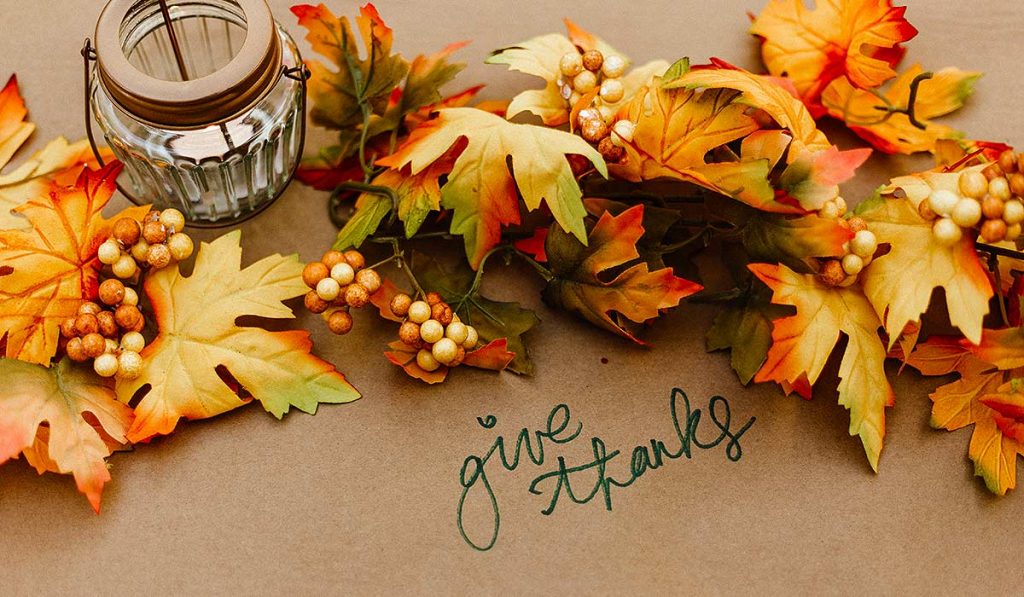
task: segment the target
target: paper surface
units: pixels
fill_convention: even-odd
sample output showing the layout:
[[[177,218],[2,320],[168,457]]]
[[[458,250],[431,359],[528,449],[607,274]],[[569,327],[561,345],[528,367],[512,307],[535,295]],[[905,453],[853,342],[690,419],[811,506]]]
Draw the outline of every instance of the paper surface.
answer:
[[[928,392],[941,383],[889,365],[898,404],[887,412],[887,437],[878,475],[871,473],[858,439],[847,435],[848,413],[836,403],[833,362],[810,402],[785,396],[773,385],[741,387],[723,354],[705,354],[703,337],[713,311],[686,304],[658,322],[646,337],[654,346],[644,350],[541,304],[538,284],[519,282],[516,268],[486,277],[486,293],[536,308],[543,322],[527,336],[538,372],[532,379],[460,368],[441,386],[429,387],[408,378],[380,355],[397,328],[363,311],[349,337],[333,338],[316,315],[299,320],[312,331],[319,354],[339,367],[366,397],[348,406],[322,406],[318,415],[291,414],[280,423],[255,404],[209,421],[183,423],[174,435],[110,458],[114,479],[105,489],[102,515],[95,516],[68,476],[38,475],[21,460],[0,467],[0,593],[366,593],[631,592],[713,593],[812,592],[1020,592],[1024,587],[1020,563],[1024,498],[1018,490],[1001,499],[988,494],[966,457],[969,433],[930,430]],[[535,0],[504,2],[380,0],[377,5],[407,58],[467,38],[475,42],[459,56],[471,64],[452,87],[488,82],[486,97],[508,97],[536,80],[481,63],[489,50],[560,29],[562,16],[570,16],[637,60],[720,57],[749,68],[759,68],[756,43],[746,33],[748,12],[762,9],[762,0],[557,3]],[[906,16],[922,33],[910,43],[906,62],[986,71],[967,107],[947,121],[979,139],[1024,143],[1019,85],[1024,15],[1016,1],[913,0]],[[83,137],[80,48],[102,6],[97,0],[1,0],[0,78],[16,72],[38,132],[15,161],[57,135]],[[553,484],[542,485],[544,496],[529,493],[530,482],[565,458],[568,467],[592,461],[591,437],[625,453],[608,465],[610,475],[627,477],[629,451],[656,438],[674,446],[668,399],[677,386],[703,411],[715,394],[729,399],[735,426],[757,417],[741,439],[742,459],[732,463],[723,446],[674,460],[613,492],[611,512],[601,496],[580,506],[563,496],[547,516]],[[550,411],[562,402],[584,429],[575,441],[548,450],[543,467],[524,462],[512,473],[491,462],[486,470],[502,517],[497,543],[487,553],[471,549],[459,534],[460,471],[467,456],[485,454],[499,433],[512,446],[521,428],[542,429]],[[336,232],[326,218],[325,196],[296,183],[265,213],[242,227],[246,263],[278,251],[313,260],[330,244]],[[893,175],[929,167],[928,158],[874,157],[843,192],[852,204]],[[471,509],[465,518],[473,536],[489,533],[487,510]],[[284,1],[273,1],[275,13],[296,37],[302,36]],[[852,135],[827,130],[844,149],[858,144]],[[355,2],[330,2],[336,14],[355,14]],[[325,142],[325,132],[312,130],[309,148]],[[476,419],[494,415],[493,430]]]

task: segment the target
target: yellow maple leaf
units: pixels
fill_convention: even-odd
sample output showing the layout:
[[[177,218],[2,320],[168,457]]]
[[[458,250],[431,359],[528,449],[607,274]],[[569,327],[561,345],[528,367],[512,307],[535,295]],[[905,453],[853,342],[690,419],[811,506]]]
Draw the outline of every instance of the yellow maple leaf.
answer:
[[[993,290],[985,269],[977,255],[972,236],[966,235],[954,245],[945,247],[934,240],[932,222],[923,220],[916,207],[936,190],[947,190],[959,195],[959,173],[928,172],[894,179],[883,192],[883,198],[866,204],[858,211],[880,243],[890,245],[889,252],[871,262],[860,275],[865,293],[884,323],[891,345],[896,342],[908,323],[917,322],[929,306],[934,289],[943,287],[950,320],[972,344],[980,341],[984,316],[988,313]],[[906,198],[893,198],[896,189],[901,189]]]
[[[236,326],[235,321],[242,316],[282,319],[294,317],[292,310],[281,302],[309,292],[301,278],[302,267],[296,256],[271,255],[241,270],[240,231],[234,231],[200,247],[192,275],[185,278],[177,265],[149,274],[143,287],[152,304],[160,335],[142,351],[144,365],[141,375],[133,380],[119,379],[116,387],[119,399],[127,402],[145,387],[136,409],[136,418],[126,436],[133,442],[172,432],[180,418],[199,419],[214,416],[246,404],[218,373],[220,367],[269,411],[280,419],[292,406],[312,414],[320,403],[345,403],[359,398],[358,393],[333,366],[309,354],[312,344],[306,331],[271,332],[261,328]]]
[[[912,82],[924,71],[919,65],[914,65],[898,76],[881,96],[871,91],[855,88],[846,77],[837,79],[825,89],[821,99],[829,114],[845,122],[848,127],[883,152],[909,154],[922,151],[935,152],[938,140],[961,137],[961,133],[946,125],[930,122],[931,119],[946,115],[961,108],[973,91],[974,84],[982,73],[965,71],[955,68],[946,68],[936,72],[932,78],[921,82],[914,108],[915,117],[925,128],[916,127],[905,113],[888,113],[888,107],[905,108],[909,102]]]
[[[875,88],[896,75],[893,68],[902,57],[903,51],[900,44],[914,37],[918,32],[904,17],[906,7],[894,7],[891,0],[816,0],[814,8],[808,8],[803,0],[772,0],[754,21],[750,31],[762,39],[762,58],[771,75],[786,77],[793,81],[802,99],[809,105],[814,105],[823,89],[834,79],[845,75],[858,88]]]
[[[30,230],[0,230],[0,338],[7,334],[6,356],[47,366],[57,350],[60,322],[76,313],[82,301],[96,297],[99,265],[96,255],[99,245],[110,236],[113,221],[123,217],[141,220],[148,211],[148,206],[128,208],[108,221],[100,214],[115,190],[115,180],[122,167],[119,163],[113,162],[99,171],[84,170],[73,187],[54,187],[51,192],[35,198],[15,209],[33,226]]]
[[[79,490],[86,495],[95,511],[99,512],[102,488],[111,479],[105,460],[114,449],[127,443],[125,434],[132,419],[132,408],[117,402],[110,383],[93,374],[90,368],[73,364],[67,358],[51,368],[10,359],[0,359],[0,456],[0,464],[23,453],[40,472],[51,471],[73,475]]]
[[[581,138],[566,132],[539,126],[511,123],[500,117],[482,110],[470,108],[454,108],[439,111],[439,117],[416,128],[407,142],[394,154],[376,163],[395,169],[411,166],[411,175],[416,175],[438,160],[444,158],[455,144],[465,138],[466,146],[454,161],[446,183],[441,187],[442,205],[454,211],[450,232],[463,236],[467,255],[474,269],[489,249],[499,243],[502,226],[518,223],[520,219],[518,197],[520,192],[528,210],[536,210],[544,202],[560,226],[585,243],[587,235],[584,226],[585,209],[582,203],[582,193],[565,154],[579,154],[590,160],[602,175],[607,176],[607,168],[600,154]],[[507,162],[511,158],[511,172]]]
[[[884,371],[886,352],[878,333],[880,322],[870,304],[856,286],[845,288],[826,288],[813,275],[796,273],[784,265],[752,264],[750,270],[773,290],[772,304],[796,306],[796,315],[775,320],[772,335],[773,342],[764,364],[755,377],[756,382],[773,381],[790,387],[804,381],[812,385],[816,382],[842,333],[849,338],[840,364],[839,403],[850,411],[849,435],[859,435],[871,466],[876,472],[885,434],[885,408],[894,404],[894,395]]]

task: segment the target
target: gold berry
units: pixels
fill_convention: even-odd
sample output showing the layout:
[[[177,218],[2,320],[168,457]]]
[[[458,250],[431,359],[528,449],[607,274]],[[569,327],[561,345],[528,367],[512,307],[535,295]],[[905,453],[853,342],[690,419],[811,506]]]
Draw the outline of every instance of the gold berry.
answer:
[[[155,269],[160,269],[169,265],[172,259],[172,258],[169,248],[164,244],[150,244],[146,260],[149,265]]]
[[[139,353],[145,348],[145,339],[141,333],[132,331],[134,332],[128,332],[122,336],[120,346],[122,350]]]
[[[136,306],[139,302],[139,298],[137,292],[133,288],[127,287],[125,289],[125,295],[122,301],[122,305]]]
[[[598,142],[609,134],[609,130],[607,125],[602,119],[592,119],[584,122],[580,128],[580,133],[583,138],[589,142],[594,143]]]
[[[94,302],[90,301],[86,301],[80,305],[76,313],[80,315],[85,314],[89,314],[96,315],[102,310],[100,306]]]
[[[136,261],[132,256],[126,255],[122,255],[114,264],[112,267],[112,271],[116,277],[123,279],[131,278],[137,271],[138,267]]]
[[[112,239],[108,239],[101,244],[97,251],[97,257],[100,262],[105,265],[113,265],[121,255],[121,249],[117,242]]]
[[[970,170],[962,172],[957,182],[962,195],[976,199],[980,199],[987,193],[988,181],[984,174],[977,170]]]
[[[168,238],[166,244],[174,261],[180,262],[189,258],[192,254],[194,250],[194,244],[191,238],[187,234],[181,233],[176,233]]]
[[[340,285],[344,286],[350,284],[356,278],[354,268],[346,262],[340,262],[330,269],[330,277],[337,281]]]
[[[142,372],[143,361],[138,352],[132,351],[123,351],[117,358],[118,367],[117,374],[120,378],[127,379],[136,379]]]
[[[431,372],[436,370],[441,366],[430,350],[424,349],[420,349],[417,354],[416,360],[419,367],[425,371]]]
[[[465,342],[468,336],[468,328],[463,322],[454,322],[454,321],[448,325],[445,331],[445,336],[453,340],[456,344],[461,345]]]
[[[462,343],[463,347],[467,350],[471,350],[476,347],[477,343],[479,342],[479,338],[477,330],[472,326],[467,326],[467,335],[466,340]]]
[[[329,302],[336,300],[339,296],[342,290],[337,281],[327,276],[318,282],[316,288],[316,294],[323,300]]]
[[[1017,163],[1017,157],[1013,150],[1005,150],[999,157],[997,162],[1004,173],[1008,174],[1016,172],[1018,164]]]
[[[179,210],[172,208],[162,210],[159,217],[159,222],[166,229],[174,233],[181,232],[185,225],[185,217]]]
[[[564,77],[573,78],[583,70],[583,63],[581,55],[576,51],[571,51],[566,53],[560,58],[559,65],[559,70]]]
[[[417,324],[421,324],[429,319],[431,315],[431,307],[426,301],[415,301],[410,306],[408,312],[408,319]]]
[[[131,257],[137,262],[145,262],[149,251],[149,244],[145,240],[141,240],[131,246],[130,253]]]
[[[94,371],[102,377],[112,377],[118,372],[119,366],[118,358],[112,354],[105,353],[98,356],[93,363]]]
[[[575,92],[581,95],[586,94],[594,90],[597,86],[597,79],[595,74],[588,70],[584,70],[574,77],[572,81],[572,86]],[[569,102],[574,105],[571,97]]]
[[[444,337],[444,326],[438,321],[434,319],[429,319],[420,326],[420,336],[427,344],[432,344]]]
[[[361,269],[355,276],[356,283],[361,285],[371,294],[375,293],[381,286],[382,282],[379,274],[374,269]]]
[[[615,79],[621,77],[625,72],[626,66],[626,61],[620,56],[612,54],[604,58],[602,68],[602,72],[605,77],[611,79]]]
[[[447,365],[453,361],[457,355],[458,347],[452,339],[448,338],[442,338],[433,344],[431,351],[433,356],[439,363]]]

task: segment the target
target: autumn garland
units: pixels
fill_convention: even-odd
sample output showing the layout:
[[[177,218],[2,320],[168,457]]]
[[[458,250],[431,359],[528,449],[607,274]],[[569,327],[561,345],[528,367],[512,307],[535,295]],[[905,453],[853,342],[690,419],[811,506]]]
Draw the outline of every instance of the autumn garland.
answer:
[[[532,310],[480,294],[482,277],[500,261],[521,260],[543,280],[543,300],[637,343],[643,326],[687,298],[721,306],[707,337],[708,350],[727,349],[742,383],[773,381],[808,398],[842,335],[848,338],[839,363],[839,400],[851,413],[850,435],[858,435],[876,471],[894,395],[883,368],[886,358],[900,358],[926,375],[961,375],[933,393],[932,425],[950,430],[974,424],[970,455],[991,491],[1001,494],[1015,485],[1016,456],[1024,450],[1024,399],[1016,372],[1024,363],[1015,244],[1024,220],[1024,160],[1004,145],[972,140],[933,120],[962,106],[980,73],[898,67],[915,30],[890,0],[849,0],[808,9],[801,0],[771,0],[753,25],[769,75],[756,75],[719,60],[693,67],[687,59],[634,66],[623,53],[567,20],[568,35],[548,34],[496,51],[487,61],[541,78],[543,87],[522,92],[509,102],[476,102],[479,86],[445,97],[439,91],[463,68],[449,59],[464,43],[408,61],[391,51],[393,34],[370,4],[351,22],[320,5],[293,7],[313,49],[333,64],[309,61],[312,122],[338,131],[338,141],[304,162],[298,178],[331,194],[329,213],[341,229],[334,247],[310,265],[276,254],[243,269],[237,231],[199,248],[191,277],[183,277],[176,264],[193,251],[175,213],[130,209],[107,221],[99,214],[114,190],[117,164],[98,171],[83,144],[56,140],[0,181],[0,300],[1,376],[12,381],[0,391],[0,463],[20,455],[39,470],[72,474],[97,511],[111,451],[173,431],[179,419],[207,418],[256,400],[279,418],[292,407],[313,413],[320,402],[346,402],[359,396],[333,366],[312,355],[308,333],[235,326],[238,316],[294,317],[283,301],[299,297],[339,335],[353,327],[352,310],[371,304],[399,327],[386,357],[416,379],[437,384],[460,364],[530,374],[535,370],[522,336],[539,322]],[[816,118],[836,118],[881,152],[932,152],[940,165],[935,171],[898,177],[850,213],[837,185],[851,178],[872,150],[839,151],[817,127]],[[0,96],[0,167],[33,131],[13,77]],[[963,337],[918,339],[933,290],[942,287],[950,320]],[[698,275],[691,257],[706,248],[719,255],[733,283],[709,290],[676,274]],[[467,260],[445,264],[412,250],[418,241],[460,240]],[[58,219],[71,222],[75,236],[52,251]],[[993,302],[1002,324],[984,328]],[[134,309],[152,326],[143,339]],[[189,368],[174,356],[193,347]],[[389,250],[370,266],[363,254]],[[379,276],[396,269],[395,282]]]

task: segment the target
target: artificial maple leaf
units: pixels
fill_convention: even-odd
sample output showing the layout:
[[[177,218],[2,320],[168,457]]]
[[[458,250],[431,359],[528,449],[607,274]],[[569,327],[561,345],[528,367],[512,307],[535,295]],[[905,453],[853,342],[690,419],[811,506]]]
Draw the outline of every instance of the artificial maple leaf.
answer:
[[[412,61],[397,104],[397,113],[403,117],[407,114],[413,113],[423,107],[435,104],[442,101],[440,88],[454,79],[459,72],[464,68],[466,64],[452,63],[448,61],[453,53],[465,47],[469,42],[451,43],[434,55],[419,55]]]
[[[118,402],[110,384],[85,367],[74,365],[66,358],[51,368],[10,359],[0,359],[0,447],[0,465],[26,450],[34,450],[32,458],[38,468],[74,475],[79,491],[85,494],[95,511],[99,512],[103,486],[111,479],[105,460],[112,452],[110,440],[117,446],[127,444],[126,432],[132,420],[132,409]],[[41,451],[37,435],[44,434]]]
[[[432,371],[426,371],[419,366],[416,359],[418,350],[400,341],[393,341],[388,346],[392,349],[384,353],[387,359],[393,364],[403,369],[409,376],[429,384],[434,384],[444,382],[451,368],[443,365]],[[503,338],[491,342],[466,354],[462,364],[471,367],[496,371],[502,371],[514,360],[515,354],[507,350],[507,341]]]
[[[1021,391],[1020,380],[1016,379],[1002,385],[994,393],[983,395],[978,399],[981,403],[995,411],[992,415],[1000,432],[1017,442],[1024,442],[1024,395]]]
[[[975,474],[983,478],[989,490],[1001,496],[1016,486],[1016,464],[1018,455],[1024,454],[1024,443],[1004,433],[997,422],[998,412],[985,405],[983,397],[992,401],[1011,373],[1005,367],[1008,363],[998,366],[987,359],[995,354],[984,355],[976,348],[956,338],[932,337],[917,347],[906,362],[925,375],[931,376],[958,373],[960,379],[941,386],[929,395],[933,405],[930,424],[934,427],[952,431],[973,425],[968,455],[975,464]],[[986,331],[983,343],[990,350],[1005,354],[1005,348],[999,345],[1011,338],[1003,332],[1019,332],[1017,329],[995,332]]]
[[[12,75],[0,92],[0,168],[7,164],[16,152],[32,133],[36,127],[33,123],[25,121],[27,114],[27,109],[19,90],[16,75]]]
[[[561,131],[538,126],[511,123],[500,117],[482,110],[470,108],[455,108],[440,111],[438,117],[413,131],[408,142],[394,154],[376,162],[397,170],[411,165],[411,175],[417,175],[448,154],[453,147],[464,138],[466,146],[456,159],[441,191],[443,207],[454,210],[450,231],[454,234],[463,235],[469,260],[475,269],[487,251],[499,243],[502,226],[520,223],[518,196],[520,192],[528,210],[538,209],[543,201],[561,227],[582,240],[587,239],[583,221],[585,213],[581,200],[582,194],[565,154],[577,154],[586,157],[602,175],[607,176],[607,168],[600,154],[580,137]]]
[[[96,297],[99,262],[96,257],[99,245],[110,236],[113,221],[125,216],[140,221],[148,211],[148,206],[128,208],[108,221],[100,213],[112,195],[121,164],[114,162],[99,171],[83,170],[74,186],[52,188],[50,193],[31,200],[15,210],[32,225],[31,230],[0,230],[0,339],[6,334],[6,356],[48,366],[57,349],[60,322],[76,313],[82,301]]]
[[[641,257],[636,246],[644,233],[643,222],[644,205],[637,205],[615,216],[605,212],[590,232],[588,245],[584,245],[561,230],[553,227],[547,238],[546,251],[552,276],[544,290],[544,297],[547,302],[574,312],[594,324],[638,343],[642,343],[627,326],[643,323],[660,315],[660,310],[676,306],[684,298],[701,290],[701,286],[674,275],[670,267],[651,272],[646,263],[629,264]],[[609,270],[625,268],[608,282],[602,278]]]
[[[306,64],[312,74],[307,89],[313,103],[310,113],[313,122],[329,128],[344,129],[363,123],[361,103],[368,103],[377,115],[384,113],[393,90],[399,85],[409,70],[409,64],[399,55],[392,55],[393,32],[383,21],[373,4],[365,4],[354,21],[363,43],[365,57],[361,58],[358,38],[353,33],[348,17],[337,18],[324,4],[316,5],[296,5],[290,9],[298,18],[298,23],[308,31],[306,38],[315,52],[329,59],[337,70],[332,70],[317,60],[307,60]]]
[[[866,296],[884,322],[891,344],[897,340],[907,324],[918,321],[929,306],[934,289],[943,287],[950,320],[973,343],[980,341],[984,316],[988,313],[993,290],[985,269],[977,255],[972,236],[966,235],[952,246],[944,247],[934,240],[931,223],[919,215],[917,206],[936,190],[943,189],[959,194],[958,185],[960,173],[929,172],[894,179],[884,191],[884,198],[864,203],[857,214],[865,220],[880,244],[889,244],[890,251],[871,262],[860,276]],[[906,198],[892,198],[897,189],[901,189]]]
[[[885,433],[885,407],[894,405],[894,395],[884,371],[886,352],[878,333],[881,324],[871,305],[857,287],[829,288],[824,286],[811,274],[799,274],[782,265],[750,264],[749,269],[773,290],[772,303],[780,305],[791,305],[797,309],[794,315],[775,320],[772,335],[773,342],[765,363],[755,377],[756,382],[774,381],[794,385],[805,379],[811,387],[816,382],[842,333],[849,338],[840,364],[839,403],[850,411],[850,435],[859,435],[872,470],[877,470]]]
[[[358,393],[333,366],[309,354],[312,344],[306,331],[271,332],[257,327],[236,327],[235,320],[244,316],[284,319],[295,316],[282,302],[309,292],[301,280],[302,266],[296,256],[271,255],[241,270],[240,230],[225,235],[199,249],[192,275],[185,278],[177,265],[148,274],[143,287],[152,304],[160,335],[142,351],[144,366],[138,379],[117,381],[118,398],[127,402],[143,389],[136,411],[136,418],[127,436],[133,442],[172,432],[180,418],[199,419],[214,416],[246,404],[220,377],[217,368],[222,368],[270,412],[280,419],[293,405],[306,413],[315,413],[318,403],[343,403],[358,399]]]
[[[821,99],[829,114],[842,121],[858,135],[883,152],[909,154],[917,152],[935,152],[938,140],[960,137],[961,133],[946,125],[929,122],[935,118],[946,115],[960,109],[973,92],[974,84],[982,73],[964,71],[954,68],[946,68],[936,72],[932,78],[921,82],[914,108],[915,117],[925,128],[916,127],[905,113],[888,111],[889,107],[906,107],[909,103],[911,84],[924,70],[918,65],[914,65],[898,76],[880,98],[875,92],[856,88],[845,78],[836,79],[824,92]]]
[[[900,44],[913,38],[918,32],[904,17],[906,7],[894,7],[891,0],[816,0],[814,9],[807,8],[804,0],[772,0],[754,21],[750,31],[762,40],[762,58],[770,73],[776,76],[784,76],[792,80],[806,105],[816,107],[820,94],[833,80],[845,76],[857,88],[874,88],[895,76],[894,67],[902,57],[904,51]]]
[[[730,364],[739,377],[742,384],[748,384],[764,364],[772,344],[773,321],[791,313],[791,309],[785,306],[772,304],[770,294],[761,286],[745,293],[740,297],[730,302],[715,318],[712,326],[706,334],[706,346],[708,351],[730,350]]]

